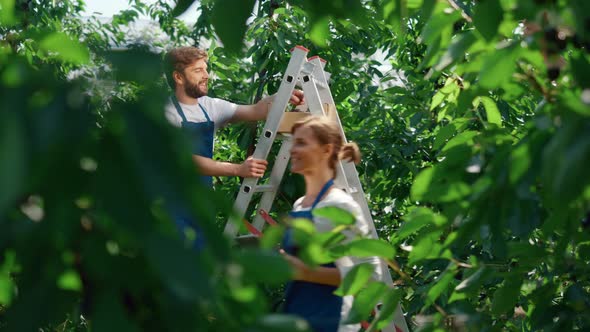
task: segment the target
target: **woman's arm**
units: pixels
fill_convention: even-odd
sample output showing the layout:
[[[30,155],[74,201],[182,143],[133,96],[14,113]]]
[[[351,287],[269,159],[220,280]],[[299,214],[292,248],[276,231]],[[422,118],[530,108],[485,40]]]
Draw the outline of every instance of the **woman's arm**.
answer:
[[[281,253],[288,261],[294,270],[295,274],[293,278],[295,280],[310,282],[333,286],[339,286],[341,282],[341,277],[339,269],[334,267],[325,267],[319,266],[315,268],[312,268],[306,265],[303,261],[296,257],[288,254],[283,250],[281,249]]]

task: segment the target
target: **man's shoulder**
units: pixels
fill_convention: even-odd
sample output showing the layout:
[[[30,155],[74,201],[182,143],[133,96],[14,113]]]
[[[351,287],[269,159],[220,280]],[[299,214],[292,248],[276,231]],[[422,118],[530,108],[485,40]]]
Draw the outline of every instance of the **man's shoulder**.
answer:
[[[228,103],[232,103],[224,99],[220,98],[207,96],[204,96],[199,98],[199,103],[203,104],[204,105],[213,104]]]

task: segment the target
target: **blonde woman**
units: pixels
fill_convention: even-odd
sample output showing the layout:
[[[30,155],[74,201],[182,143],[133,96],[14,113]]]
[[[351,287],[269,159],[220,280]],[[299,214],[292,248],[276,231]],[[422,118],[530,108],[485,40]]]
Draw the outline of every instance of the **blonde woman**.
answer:
[[[334,179],[336,175],[336,165],[340,159],[352,160],[357,163],[361,160],[358,147],[353,143],[344,144],[342,135],[336,123],[326,117],[311,116],[294,124],[292,131],[293,145],[291,149],[291,171],[304,176],[306,190],[305,195],[296,201],[290,214],[291,218],[304,218],[312,220],[319,232],[326,232],[335,228],[330,220],[313,216],[312,211],[316,208],[331,206],[343,209],[351,213],[356,219],[355,227],[357,232],[369,234],[369,226],[364,218],[360,207],[348,193],[334,187]],[[332,332],[359,331],[360,324],[344,325],[340,321],[348,316],[352,304],[352,296],[342,297],[333,294],[340,284],[347,272],[357,264],[368,262],[374,265],[377,271],[378,258],[369,258],[341,257],[333,263],[313,268],[307,266],[297,257],[298,249],[288,229],[283,242],[283,254],[291,264],[295,272],[294,280],[287,286],[284,309],[286,313],[295,314],[307,320],[314,332]],[[354,236],[351,231],[345,234],[349,239]]]

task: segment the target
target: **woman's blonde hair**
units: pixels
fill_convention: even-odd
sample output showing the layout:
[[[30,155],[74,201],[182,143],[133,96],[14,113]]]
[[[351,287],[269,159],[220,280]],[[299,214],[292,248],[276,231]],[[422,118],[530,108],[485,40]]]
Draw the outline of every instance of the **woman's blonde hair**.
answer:
[[[314,116],[310,116],[294,123],[291,129],[291,133],[294,134],[299,129],[305,127],[310,128],[318,142],[323,145],[328,144],[333,144],[333,151],[329,161],[329,167],[336,172],[336,164],[338,160],[344,160],[353,161],[356,165],[361,161],[361,155],[358,146],[354,142],[345,143],[339,127],[335,121],[327,117]]]

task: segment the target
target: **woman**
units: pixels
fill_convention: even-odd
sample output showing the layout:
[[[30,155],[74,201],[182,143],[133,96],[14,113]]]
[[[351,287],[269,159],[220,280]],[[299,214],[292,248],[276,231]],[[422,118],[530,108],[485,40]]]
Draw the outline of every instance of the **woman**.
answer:
[[[356,233],[369,234],[369,227],[362,214],[361,208],[350,195],[334,187],[333,180],[336,175],[336,166],[340,158],[360,162],[360,153],[355,143],[343,144],[343,138],[337,125],[327,117],[317,117],[311,116],[295,123],[292,129],[293,143],[291,150],[291,171],[304,176],[306,190],[305,195],[296,201],[290,214],[291,218],[306,218],[312,220],[320,233],[330,231],[334,226],[328,219],[312,216],[312,209],[329,206],[341,208],[351,213],[356,218]],[[333,263],[314,268],[307,267],[297,256],[297,246],[293,242],[291,232],[287,231],[283,244],[282,252],[294,269],[294,281],[287,286],[285,297],[285,312],[305,318],[310,324],[314,332],[330,332],[359,331],[360,325],[341,325],[340,320],[346,318],[352,305],[352,297],[348,296],[343,298],[333,294],[349,270],[357,264],[369,262],[378,267],[378,258],[365,258],[343,257],[338,259]],[[349,239],[354,236],[352,231],[345,234]]]

